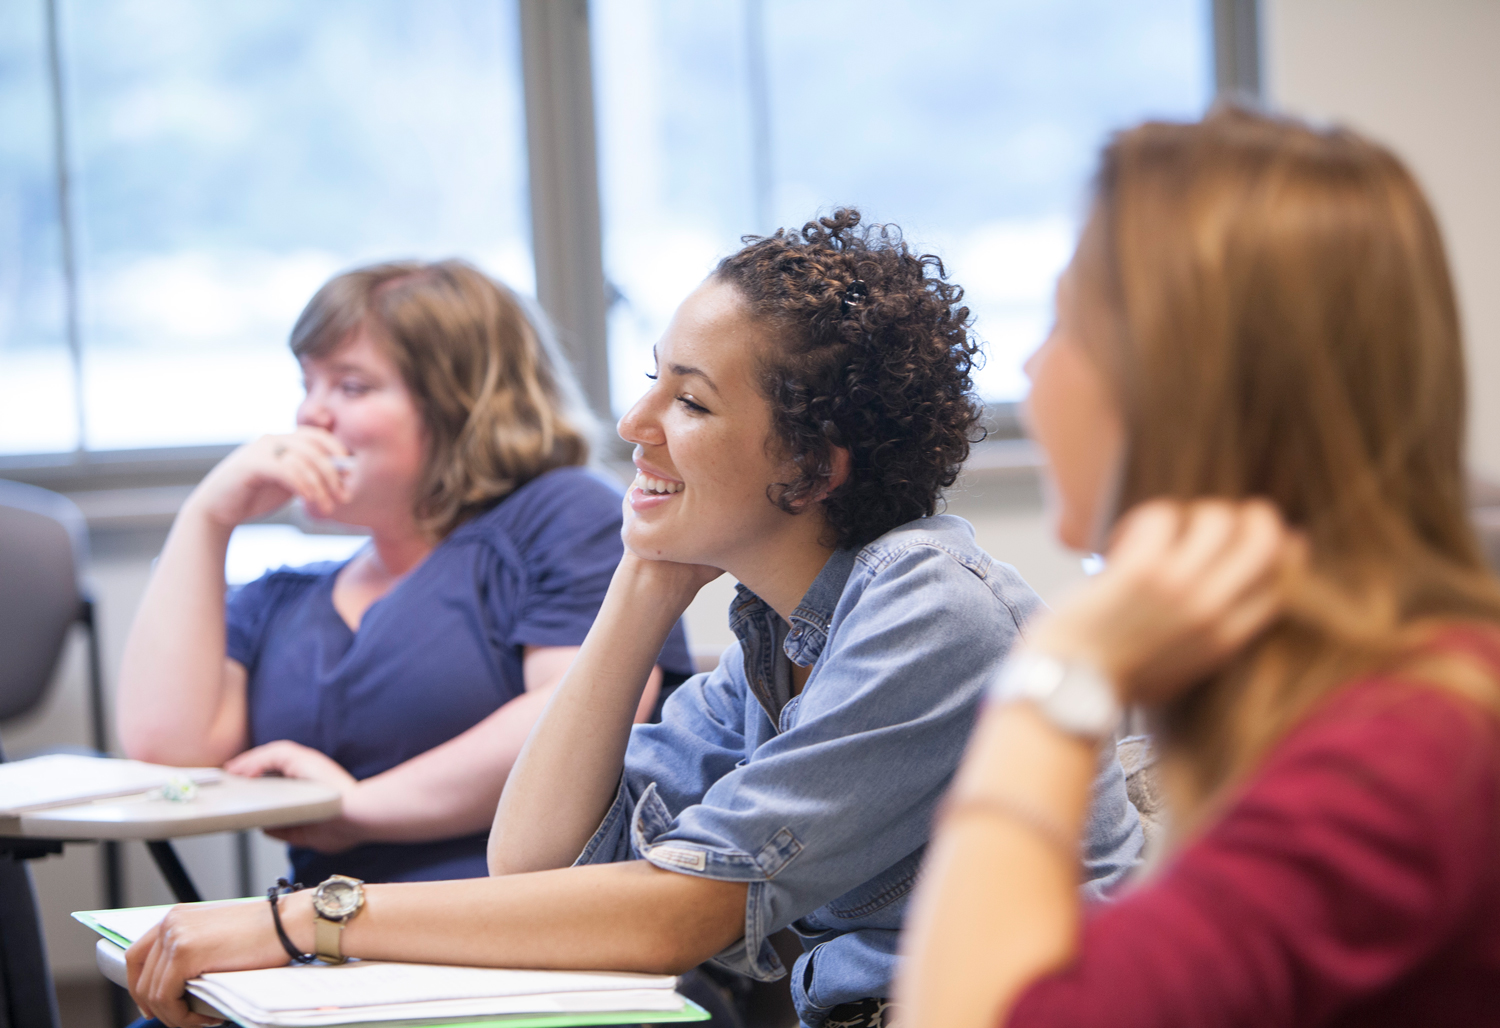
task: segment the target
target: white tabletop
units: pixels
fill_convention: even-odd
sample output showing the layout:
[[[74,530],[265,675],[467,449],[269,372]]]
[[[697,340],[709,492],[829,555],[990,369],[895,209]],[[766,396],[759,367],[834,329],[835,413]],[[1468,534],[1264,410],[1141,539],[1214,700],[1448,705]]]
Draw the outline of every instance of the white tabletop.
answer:
[[[195,798],[182,802],[163,799],[155,792],[105,799],[70,806],[54,807],[14,816],[0,817],[0,836],[78,840],[109,839],[165,839],[218,832],[279,827],[320,822],[337,816],[342,808],[339,793],[329,786],[306,780],[282,778],[247,778],[225,775],[220,782],[198,786]]]

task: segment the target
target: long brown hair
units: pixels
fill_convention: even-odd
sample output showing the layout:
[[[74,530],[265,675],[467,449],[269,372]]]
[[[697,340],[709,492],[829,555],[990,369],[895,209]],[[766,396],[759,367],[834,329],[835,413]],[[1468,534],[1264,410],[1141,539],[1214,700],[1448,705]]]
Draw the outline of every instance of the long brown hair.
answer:
[[[1309,539],[1313,565],[1292,593],[1290,612],[1227,668],[1154,714],[1188,825],[1320,700],[1356,676],[1405,659],[1434,624],[1455,619],[1500,620],[1500,589],[1486,568],[1468,518],[1464,477],[1465,391],[1460,329],[1454,293],[1436,220],[1413,178],[1389,151],[1344,129],[1327,130],[1230,107],[1217,110],[1197,124],[1148,123],[1118,135],[1104,151],[1079,269],[1115,312],[1117,331],[1096,356],[1119,396],[1128,436],[1119,510],[1151,497],[1268,497]],[[1472,674],[1439,681],[1474,693]],[[1500,708],[1487,675],[1477,698]]]
[[[530,315],[516,295],[463,260],[389,262],[355,269],[332,278],[312,297],[291,332],[290,347],[298,358],[327,356],[364,327],[396,363],[423,416],[428,435],[427,467],[417,492],[416,519],[432,536],[440,539],[460,523],[547,470],[587,462],[593,425],[568,365],[538,317]]]

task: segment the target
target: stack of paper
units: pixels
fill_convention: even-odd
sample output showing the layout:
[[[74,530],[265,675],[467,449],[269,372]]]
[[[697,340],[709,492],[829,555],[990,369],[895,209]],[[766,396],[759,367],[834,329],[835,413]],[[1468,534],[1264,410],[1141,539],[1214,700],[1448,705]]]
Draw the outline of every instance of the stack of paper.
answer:
[[[57,754],[0,764],[0,816],[13,816],[32,811],[139,793],[160,788],[175,779],[185,778],[197,784],[219,781],[223,773],[217,768],[185,768],[151,764],[130,760]]]
[[[524,1014],[618,1014],[622,1012],[676,1013],[685,1003],[675,992],[676,978],[671,976],[512,970],[361,961],[337,966],[314,965],[207,974],[189,985],[190,992],[236,1020],[255,1024],[307,1028],[366,1022],[469,1018]]]
[[[707,1014],[675,991],[676,977],[633,973],[511,970],[441,965],[355,961],[342,965],[287,966],[260,970],[209,973],[188,983],[189,995],[247,1028],[320,1028],[336,1026],[370,1026],[487,1024],[523,1028],[549,1026],[706,1020]],[[127,945],[150,928],[169,907],[77,912],[73,916],[114,943]]]

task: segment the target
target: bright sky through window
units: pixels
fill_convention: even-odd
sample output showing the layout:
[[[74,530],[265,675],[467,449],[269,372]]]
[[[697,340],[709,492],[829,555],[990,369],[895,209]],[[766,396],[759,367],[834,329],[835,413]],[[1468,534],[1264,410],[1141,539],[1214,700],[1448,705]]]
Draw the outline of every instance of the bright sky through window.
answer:
[[[609,317],[613,402],[622,411],[643,389],[652,346],[676,304],[746,234],[797,225],[840,204],[857,204],[874,220],[898,223],[916,247],[941,255],[966,292],[989,357],[977,380],[986,399],[1008,402],[1025,394],[1021,362],[1046,332],[1055,277],[1070,255],[1094,155],[1109,131],[1148,116],[1188,119],[1199,116],[1212,96],[1210,11],[1203,0],[1048,0],[959,0],[941,5],[908,0],[753,0],[708,5],[687,0],[593,0],[592,9],[605,225],[605,262],[617,298]]]

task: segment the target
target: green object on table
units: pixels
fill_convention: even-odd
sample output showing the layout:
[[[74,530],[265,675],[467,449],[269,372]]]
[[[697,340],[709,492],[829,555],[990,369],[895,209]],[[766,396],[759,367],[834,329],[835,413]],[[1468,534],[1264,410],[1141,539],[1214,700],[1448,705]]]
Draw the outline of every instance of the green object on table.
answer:
[[[73,912],[71,916],[76,920],[123,949],[128,949],[132,944],[132,940],[128,939],[100,922],[93,916],[98,913],[107,913],[107,911],[81,911]],[[144,910],[154,910],[159,909],[164,911],[169,909],[175,904],[166,904],[153,907],[138,908]]]

